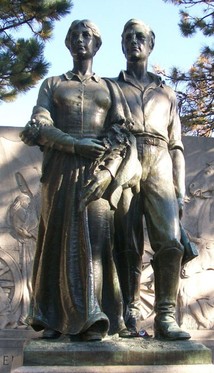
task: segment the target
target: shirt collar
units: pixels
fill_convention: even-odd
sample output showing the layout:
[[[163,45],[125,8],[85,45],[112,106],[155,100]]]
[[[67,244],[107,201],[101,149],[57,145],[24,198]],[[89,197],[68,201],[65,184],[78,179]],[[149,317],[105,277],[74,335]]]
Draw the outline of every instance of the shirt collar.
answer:
[[[164,81],[162,81],[161,77],[160,77],[157,75],[150,72],[147,74],[151,76],[153,81],[148,87],[154,88],[158,86],[163,87],[164,83]],[[129,83],[136,85],[134,84],[135,80],[127,73],[128,72],[123,70],[119,73],[118,80],[122,80],[126,82],[131,82]]]
[[[67,80],[75,80],[73,79],[78,78],[80,80],[79,76],[77,75],[79,74],[75,74],[71,71],[69,71],[64,74],[64,75]],[[99,82],[101,78],[97,75],[94,73],[92,73],[90,77],[89,75],[86,80],[92,79],[93,80],[97,82],[97,83]]]

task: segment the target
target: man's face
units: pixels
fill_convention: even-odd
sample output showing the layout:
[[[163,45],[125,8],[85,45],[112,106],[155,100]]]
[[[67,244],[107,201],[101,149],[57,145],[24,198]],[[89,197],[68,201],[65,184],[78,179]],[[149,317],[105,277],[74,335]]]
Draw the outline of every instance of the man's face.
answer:
[[[93,57],[96,53],[98,49],[96,44],[96,40],[91,29],[81,24],[78,24],[72,32],[71,35],[70,52],[74,59],[78,60],[89,59]]]
[[[125,32],[123,36],[123,51],[126,57],[127,61],[133,62],[135,61],[142,60],[146,60],[148,57],[151,51],[150,44],[150,38],[148,34],[144,28],[141,25],[135,24],[129,27]]]

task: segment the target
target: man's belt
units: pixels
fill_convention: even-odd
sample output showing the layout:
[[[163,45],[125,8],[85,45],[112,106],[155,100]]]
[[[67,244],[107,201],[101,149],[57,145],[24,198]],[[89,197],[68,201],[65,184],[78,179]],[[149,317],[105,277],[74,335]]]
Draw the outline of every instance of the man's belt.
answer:
[[[168,148],[168,144],[163,140],[162,139],[150,136],[136,135],[137,143],[138,145],[143,144],[157,146],[162,146],[160,147]]]

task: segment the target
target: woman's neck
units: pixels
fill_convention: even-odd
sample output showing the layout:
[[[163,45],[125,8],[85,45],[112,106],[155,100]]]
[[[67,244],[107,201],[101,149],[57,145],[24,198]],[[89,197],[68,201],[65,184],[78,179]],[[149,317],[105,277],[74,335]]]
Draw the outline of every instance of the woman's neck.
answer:
[[[80,61],[74,61],[72,72],[83,78],[84,77],[91,76],[92,74],[92,60],[84,60]]]

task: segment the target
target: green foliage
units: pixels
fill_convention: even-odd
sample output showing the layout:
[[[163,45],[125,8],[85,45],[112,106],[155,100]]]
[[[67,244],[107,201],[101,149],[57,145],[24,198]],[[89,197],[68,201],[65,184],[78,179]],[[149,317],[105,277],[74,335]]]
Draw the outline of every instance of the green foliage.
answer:
[[[50,64],[44,59],[44,52],[45,42],[51,38],[54,26],[54,22],[69,13],[73,5],[71,0],[15,0],[11,1],[7,0],[1,0],[0,17],[0,101],[10,101],[15,99],[20,92],[25,92],[37,84],[36,83],[46,75]],[[22,27],[27,27],[32,35],[27,39],[16,37],[17,33],[22,34]]]
[[[176,91],[178,95],[178,100],[182,125],[184,134],[190,132],[199,136],[212,136],[214,133],[214,97],[213,93],[214,89],[214,50],[207,44],[200,52],[199,56],[187,72],[183,72],[175,67],[172,68],[169,74],[163,74]],[[185,10],[180,10],[180,20],[179,27],[184,37],[191,37],[198,31],[202,32],[204,36],[209,37],[213,36],[214,32],[214,0],[162,0],[180,6],[184,6]],[[193,16],[189,13],[193,8],[197,12],[197,16]]]

